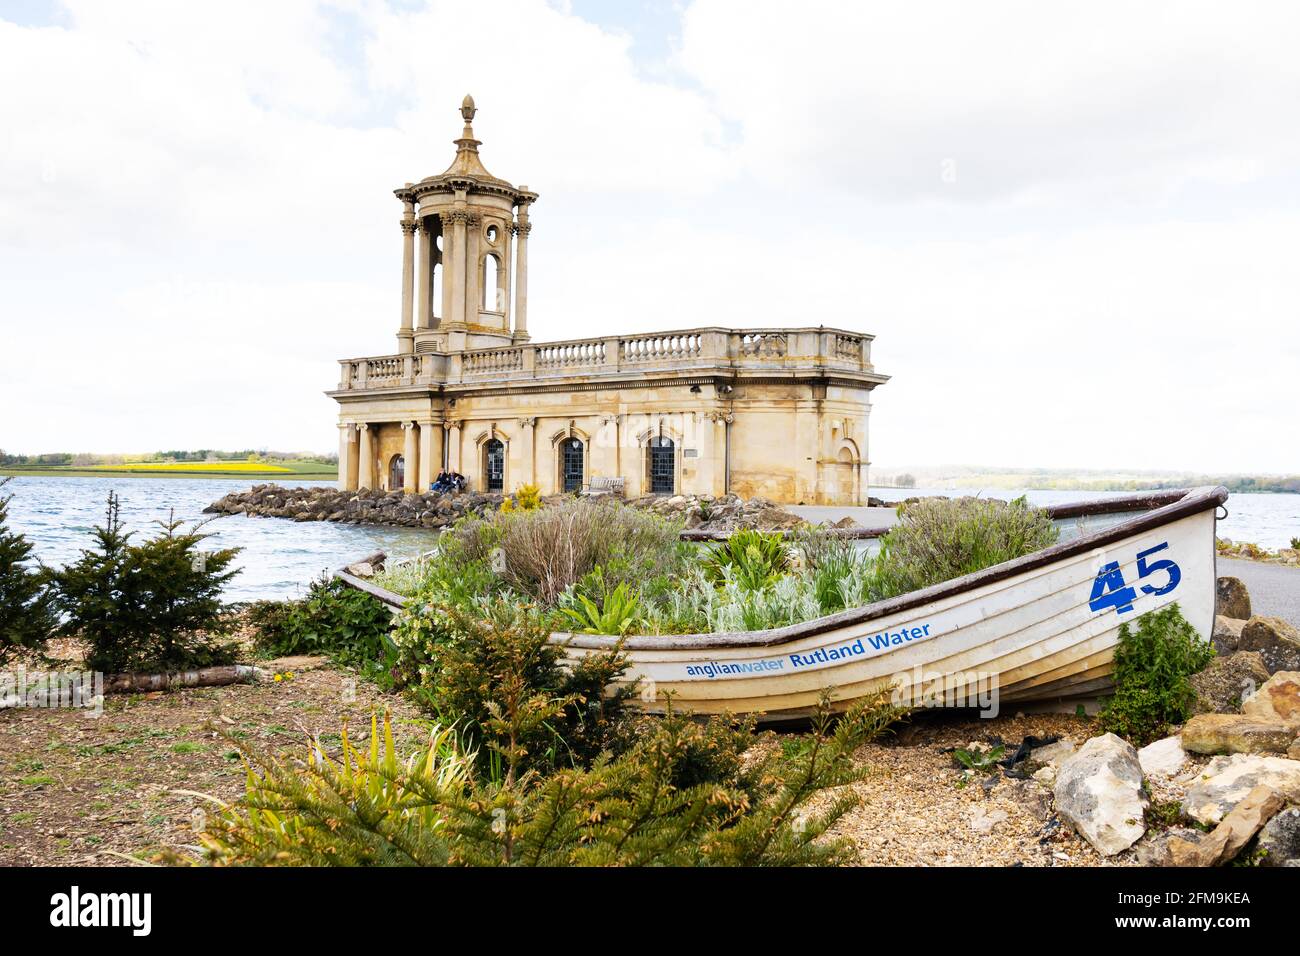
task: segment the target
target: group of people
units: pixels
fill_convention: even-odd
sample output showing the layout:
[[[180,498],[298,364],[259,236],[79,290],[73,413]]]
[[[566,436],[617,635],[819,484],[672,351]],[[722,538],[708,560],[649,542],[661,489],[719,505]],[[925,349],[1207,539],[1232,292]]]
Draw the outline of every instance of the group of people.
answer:
[[[465,490],[467,483],[466,477],[457,472],[444,470],[439,473],[431,488],[432,491],[441,493],[446,492],[459,493]]]

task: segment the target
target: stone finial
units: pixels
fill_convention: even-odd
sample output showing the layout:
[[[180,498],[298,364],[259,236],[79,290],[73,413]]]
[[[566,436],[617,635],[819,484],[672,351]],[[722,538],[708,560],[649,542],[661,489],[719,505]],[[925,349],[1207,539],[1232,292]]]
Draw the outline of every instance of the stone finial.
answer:
[[[474,101],[471,95],[467,94],[463,99],[460,110],[462,116],[466,124],[471,123],[477,112]]]

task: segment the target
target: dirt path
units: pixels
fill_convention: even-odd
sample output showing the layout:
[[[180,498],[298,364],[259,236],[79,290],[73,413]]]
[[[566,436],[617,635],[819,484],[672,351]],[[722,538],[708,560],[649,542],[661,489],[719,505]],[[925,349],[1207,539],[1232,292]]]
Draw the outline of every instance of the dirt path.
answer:
[[[326,745],[338,743],[343,717],[351,717],[348,734],[357,741],[368,736],[372,703],[391,708],[400,751],[413,752],[425,736],[425,723],[411,705],[339,670],[319,666],[280,681],[108,698],[102,716],[96,718],[71,710],[7,710],[0,713],[0,865],[110,865],[127,863],[118,853],[142,857],[193,843],[190,814],[211,804],[174,791],[191,790],[225,799],[239,798],[244,792],[244,771],[236,749],[213,729],[220,726],[234,738],[263,751],[303,754],[305,730],[318,734]]]

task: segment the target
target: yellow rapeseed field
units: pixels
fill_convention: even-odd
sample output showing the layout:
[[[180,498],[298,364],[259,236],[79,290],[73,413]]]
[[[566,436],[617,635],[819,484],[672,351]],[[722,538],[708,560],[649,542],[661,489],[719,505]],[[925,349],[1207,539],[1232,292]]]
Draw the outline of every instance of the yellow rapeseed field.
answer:
[[[86,470],[103,471],[147,472],[167,471],[184,472],[245,472],[250,473],[289,472],[293,470],[282,466],[246,461],[218,461],[213,462],[141,462],[126,464],[93,466]]]

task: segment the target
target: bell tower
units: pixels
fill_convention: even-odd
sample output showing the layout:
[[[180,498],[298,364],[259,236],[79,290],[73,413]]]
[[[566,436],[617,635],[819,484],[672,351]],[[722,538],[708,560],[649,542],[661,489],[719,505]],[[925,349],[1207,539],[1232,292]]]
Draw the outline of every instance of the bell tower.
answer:
[[[398,353],[450,352],[527,342],[527,247],[531,224],[528,211],[538,194],[490,175],[482,163],[472,125],[477,110],[472,97],[467,94],[459,108],[464,125],[452,163],[445,171],[393,191],[405,208],[400,223],[403,236],[401,319],[398,334]]]

